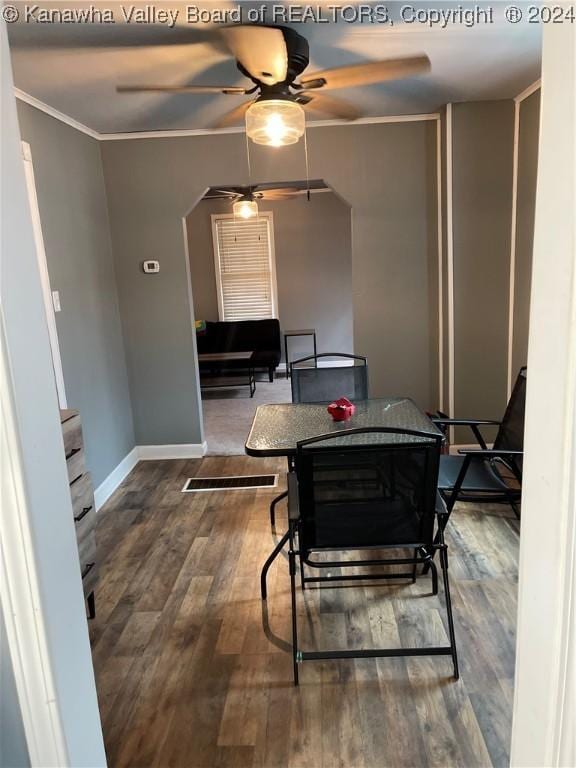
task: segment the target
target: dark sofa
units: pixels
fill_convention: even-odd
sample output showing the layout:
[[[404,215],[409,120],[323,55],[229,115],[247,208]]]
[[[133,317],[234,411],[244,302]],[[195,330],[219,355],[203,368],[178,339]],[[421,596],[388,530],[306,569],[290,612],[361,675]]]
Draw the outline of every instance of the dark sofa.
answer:
[[[197,333],[197,346],[199,354],[223,352],[240,352],[252,350],[254,352],[252,362],[255,370],[267,370],[271,383],[274,378],[274,372],[281,360],[281,341],[279,320],[275,319],[216,322],[206,322],[206,331]],[[225,369],[233,368],[235,364],[228,362]],[[214,369],[214,363],[210,362],[210,368]]]

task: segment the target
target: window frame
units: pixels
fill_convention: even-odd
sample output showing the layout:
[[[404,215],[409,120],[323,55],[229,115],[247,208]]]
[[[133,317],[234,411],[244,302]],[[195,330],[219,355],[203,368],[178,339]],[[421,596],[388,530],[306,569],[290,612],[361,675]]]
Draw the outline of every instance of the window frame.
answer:
[[[212,239],[214,257],[214,261],[219,321],[225,321],[220,254],[219,240],[217,223],[221,220],[239,219],[232,213],[211,213]],[[263,219],[267,221],[269,250],[272,313],[269,318],[253,318],[256,319],[278,319],[279,315],[275,248],[274,237],[274,219],[272,211],[258,212],[258,220]]]

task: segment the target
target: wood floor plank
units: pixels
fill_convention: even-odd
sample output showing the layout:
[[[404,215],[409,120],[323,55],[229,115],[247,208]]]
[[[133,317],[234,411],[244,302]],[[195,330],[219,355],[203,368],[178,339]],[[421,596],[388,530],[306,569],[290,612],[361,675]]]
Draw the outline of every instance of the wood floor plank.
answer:
[[[200,460],[140,462],[99,514],[97,529],[101,578],[96,594],[97,617],[89,625],[108,761],[115,768],[279,768],[404,768],[505,766],[508,762],[513,690],[518,540],[519,525],[506,508],[457,505],[449,524],[447,535],[461,679],[453,682],[450,658],[434,657],[340,660],[301,664],[299,688],[292,686],[289,576],[286,556],[281,554],[269,574],[269,596],[264,613],[259,593],[259,569],[286,526],[284,506],[277,518],[278,535],[271,533],[267,509],[278,488],[231,492],[181,493],[187,477],[278,472],[283,481],[285,460],[258,460],[245,457],[210,457]],[[340,589],[325,584],[297,591],[301,648],[368,648],[445,643],[447,630],[442,582],[438,596],[432,596],[430,576],[411,582],[362,583]]]

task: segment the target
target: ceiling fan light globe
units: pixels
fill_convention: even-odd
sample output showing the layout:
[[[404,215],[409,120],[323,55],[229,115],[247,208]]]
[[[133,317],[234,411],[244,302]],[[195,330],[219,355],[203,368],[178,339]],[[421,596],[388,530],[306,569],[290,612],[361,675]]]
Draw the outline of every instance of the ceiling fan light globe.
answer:
[[[254,143],[267,146],[277,147],[286,146],[297,143],[304,133],[305,129],[305,113],[301,106],[293,101],[277,99],[268,99],[253,103],[246,112],[246,131],[248,136]]]
[[[254,200],[239,200],[233,204],[233,216],[246,220],[254,217],[258,215],[258,203]]]

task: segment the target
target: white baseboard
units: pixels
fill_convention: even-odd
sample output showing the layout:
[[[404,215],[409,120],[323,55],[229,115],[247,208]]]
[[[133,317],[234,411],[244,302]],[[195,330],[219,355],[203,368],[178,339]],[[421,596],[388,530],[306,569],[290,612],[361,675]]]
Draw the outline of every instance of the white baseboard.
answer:
[[[136,465],[139,460],[139,456],[138,447],[134,447],[98,487],[94,492],[95,506],[96,512],[100,509],[110,497],[116,489]]]
[[[148,445],[143,445],[137,446],[138,456],[140,460],[157,460],[176,459],[201,458],[207,453],[207,444],[205,440],[203,443],[197,444]]]
[[[201,458],[207,453],[207,442],[199,444],[148,445],[135,446],[97,488],[94,493],[96,512],[101,508],[140,460],[153,460],[195,458]]]

